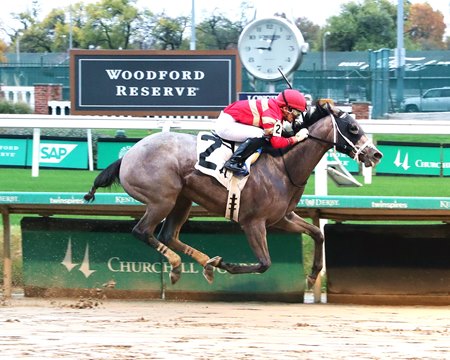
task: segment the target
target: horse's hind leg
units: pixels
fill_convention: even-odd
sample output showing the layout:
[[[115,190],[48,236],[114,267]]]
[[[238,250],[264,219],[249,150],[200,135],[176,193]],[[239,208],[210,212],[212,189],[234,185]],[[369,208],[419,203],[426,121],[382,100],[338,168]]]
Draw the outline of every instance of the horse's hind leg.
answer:
[[[175,251],[181,252],[191,257],[201,265],[204,269],[203,274],[208,282],[212,283],[214,277],[213,268],[214,264],[221,260],[217,257],[212,259],[207,255],[192,247],[180,241],[179,236],[182,225],[187,221],[191,207],[192,202],[184,197],[180,196],[177,200],[175,205],[170,214],[166,218],[163,224],[157,239],[165,244]]]
[[[180,256],[170,249],[164,244],[157,240],[154,235],[154,231],[157,224],[152,223],[149,209],[148,208],[145,214],[135,226],[132,231],[133,235],[139,239],[143,241],[152,247],[164,256],[168,261],[171,265],[171,270],[170,274],[171,282],[174,283],[179,279],[181,271],[181,260]]]
[[[297,233],[305,233],[313,238],[315,246],[314,251],[314,257],[312,269],[311,274],[307,278],[309,287],[312,287],[321,271],[323,266],[323,248],[324,238],[322,233],[318,227],[314,225],[309,223],[299,216],[292,211],[272,227],[280,229],[290,232]]]

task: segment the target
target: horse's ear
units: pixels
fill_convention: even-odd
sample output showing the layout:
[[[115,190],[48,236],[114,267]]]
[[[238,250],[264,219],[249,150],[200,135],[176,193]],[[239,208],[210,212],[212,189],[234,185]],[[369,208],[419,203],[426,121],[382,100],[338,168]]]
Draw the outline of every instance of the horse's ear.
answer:
[[[320,98],[322,99],[318,99],[316,103],[316,106],[319,106],[329,114],[333,112],[334,102],[332,99],[326,98]]]
[[[327,105],[335,106],[334,105],[334,101],[332,99],[328,98],[322,98],[317,100],[317,103],[323,107]]]

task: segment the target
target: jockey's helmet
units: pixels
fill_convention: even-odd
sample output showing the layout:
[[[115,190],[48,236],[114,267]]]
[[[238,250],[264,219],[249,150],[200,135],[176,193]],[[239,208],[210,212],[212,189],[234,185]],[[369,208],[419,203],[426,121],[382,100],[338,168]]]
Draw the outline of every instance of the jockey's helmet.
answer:
[[[280,107],[284,106],[301,111],[305,111],[307,106],[305,97],[302,93],[296,90],[292,89],[287,89],[279,93],[275,100]]]

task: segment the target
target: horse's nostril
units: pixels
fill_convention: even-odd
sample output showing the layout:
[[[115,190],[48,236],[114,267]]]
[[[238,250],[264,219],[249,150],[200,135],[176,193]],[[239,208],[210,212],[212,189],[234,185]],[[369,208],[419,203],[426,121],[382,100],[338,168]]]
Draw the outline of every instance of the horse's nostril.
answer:
[[[375,151],[374,156],[377,160],[380,160],[383,156],[384,155],[380,152],[376,152]]]

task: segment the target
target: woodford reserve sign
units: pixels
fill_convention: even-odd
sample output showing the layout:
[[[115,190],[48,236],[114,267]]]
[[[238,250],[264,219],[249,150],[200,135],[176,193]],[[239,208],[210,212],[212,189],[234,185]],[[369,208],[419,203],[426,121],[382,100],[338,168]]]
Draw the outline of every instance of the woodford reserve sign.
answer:
[[[72,50],[70,54],[71,82],[71,114],[85,115],[89,114],[126,115],[216,115],[230,103],[236,100],[241,84],[241,68],[237,51],[184,51]]]

